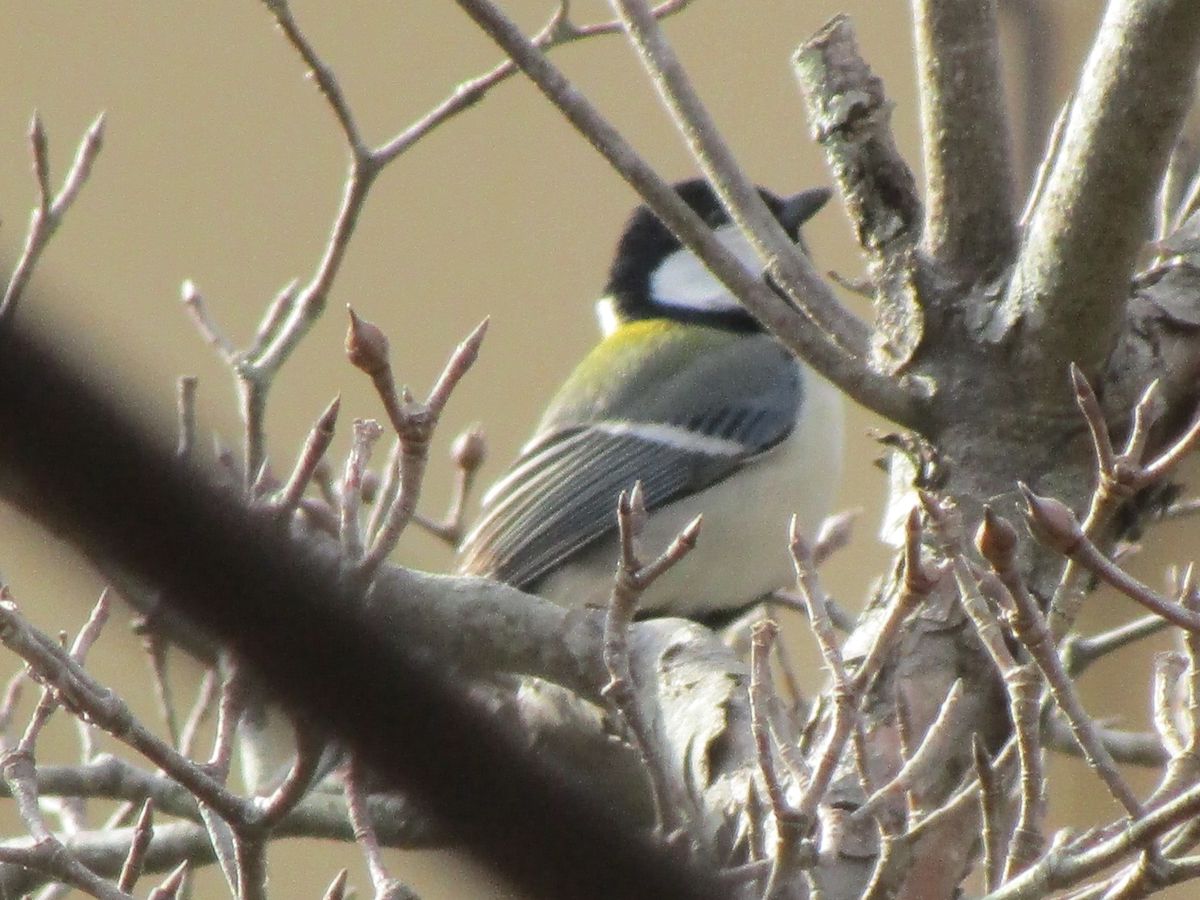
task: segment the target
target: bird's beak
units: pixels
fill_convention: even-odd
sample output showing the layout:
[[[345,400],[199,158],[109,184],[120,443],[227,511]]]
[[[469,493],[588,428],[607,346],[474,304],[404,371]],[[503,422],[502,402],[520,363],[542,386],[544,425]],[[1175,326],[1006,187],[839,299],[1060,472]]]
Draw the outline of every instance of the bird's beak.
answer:
[[[784,199],[782,207],[778,217],[780,222],[789,235],[798,240],[800,226],[817,213],[827,202],[831,196],[831,192],[828,188],[820,187],[803,191]]]

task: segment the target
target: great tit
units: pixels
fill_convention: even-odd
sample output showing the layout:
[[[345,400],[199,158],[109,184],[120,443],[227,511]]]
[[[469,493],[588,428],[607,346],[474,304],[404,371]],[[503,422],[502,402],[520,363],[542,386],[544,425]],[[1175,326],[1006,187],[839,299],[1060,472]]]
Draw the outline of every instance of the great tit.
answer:
[[[792,513],[810,533],[828,512],[841,472],[843,417],[840,393],[768,334],[706,266],[644,206],[633,211],[618,244],[604,295],[596,306],[603,338],[568,377],[508,472],[485,494],[480,518],[459,547],[459,572],[490,577],[567,605],[604,605],[610,596],[618,553],[615,509],[619,493],[641,481],[648,515],[642,540],[648,552],[659,552],[696,514],[704,514],[698,548],[648,589],[640,604],[640,613],[719,620],[788,582],[793,577],[785,529]],[[688,180],[674,187],[747,269],[762,271],[760,258],[704,180]],[[828,190],[809,190],[784,200],[760,188],[762,199],[802,249],[798,228],[828,200]]]

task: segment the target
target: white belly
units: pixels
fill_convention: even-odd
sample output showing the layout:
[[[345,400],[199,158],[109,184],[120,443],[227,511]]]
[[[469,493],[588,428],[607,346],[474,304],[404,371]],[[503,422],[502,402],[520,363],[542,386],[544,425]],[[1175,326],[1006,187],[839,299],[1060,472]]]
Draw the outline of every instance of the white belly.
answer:
[[[647,562],[661,552],[681,529],[698,514],[705,516],[696,549],[652,586],[642,598],[640,609],[686,616],[737,608],[794,580],[787,533],[789,518],[796,513],[803,533],[812,537],[834,501],[841,474],[843,431],[842,397],[834,386],[810,370],[805,370],[803,401],[797,426],[787,439],[728,478],[699,493],[652,512],[641,539],[641,556]],[[598,543],[548,577],[539,587],[538,594],[567,605],[604,605],[608,603],[617,557],[616,538]]]

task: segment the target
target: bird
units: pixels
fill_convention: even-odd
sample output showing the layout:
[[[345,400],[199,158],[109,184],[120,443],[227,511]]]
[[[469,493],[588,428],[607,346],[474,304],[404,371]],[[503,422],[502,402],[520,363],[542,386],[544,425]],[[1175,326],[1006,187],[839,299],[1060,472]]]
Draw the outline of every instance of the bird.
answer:
[[[603,336],[562,384],[511,466],[483,496],[479,518],[458,546],[457,573],[488,577],[568,606],[603,606],[609,601],[619,553],[616,509],[619,494],[640,484],[647,514],[641,536],[643,547],[662,549],[698,514],[703,516],[698,548],[653,583],[639,600],[639,616],[677,616],[703,621],[726,621],[794,577],[787,538],[790,516],[810,535],[830,509],[842,470],[843,412],[840,392],[769,334],[701,260],[644,205],[634,209],[617,244],[606,286],[595,308]],[[760,257],[704,179],[690,179],[672,187],[748,270],[764,272]],[[760,187],[761,199],[804,253],[799,228],[829,200],[827,188],[810,189],[784,199]]]

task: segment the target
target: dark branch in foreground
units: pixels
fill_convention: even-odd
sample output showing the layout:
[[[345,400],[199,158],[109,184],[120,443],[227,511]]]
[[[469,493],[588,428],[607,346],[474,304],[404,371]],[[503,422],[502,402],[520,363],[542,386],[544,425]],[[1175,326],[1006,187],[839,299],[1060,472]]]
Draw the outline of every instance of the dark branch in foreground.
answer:
[[[514,735],[497,729],[446,679],[396,637],[347,612],[355,607],[330,567],[218,489],[200,490],[204,476],[178,468],[172,451],[151,447],[88,381],[24,336],[11,331],[0,336],[0,450],[7,476],[45,499],[37,511],[56,531],[162,586],[163,594],[219,637],[289,704],[323,720],[379,772],[387,774],[454,825],[458,838],[528,889],[546,896],[622,896],[649,890],[664,896],[717,897],[712,876],[680,863],[639,834],[631,833],[609,808],[564,775],[533,764]],[[364,659],[380,669],[364,678]],[[293,613],[282,620],[274,611],[287,608]],[[474,798],[487,795],[492,799],[481,806]],[[210,538],[198,545],[195,534]]]

